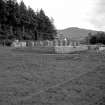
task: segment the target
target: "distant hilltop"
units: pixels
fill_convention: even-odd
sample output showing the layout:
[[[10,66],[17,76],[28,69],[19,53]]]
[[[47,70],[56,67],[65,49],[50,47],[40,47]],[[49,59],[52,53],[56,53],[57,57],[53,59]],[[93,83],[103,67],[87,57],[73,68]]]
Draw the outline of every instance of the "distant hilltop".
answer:
[[[98,32],[98,31],[87,29],[80,28],[74,27],[69,27],[71,28],[67,28],[62,30],[58,30],[57,32],[57,36],[60,37],[65,37],[77,40],[79,40],[84,39],[87,35],[88,37],[88,33],[90,33],[94,34]]]

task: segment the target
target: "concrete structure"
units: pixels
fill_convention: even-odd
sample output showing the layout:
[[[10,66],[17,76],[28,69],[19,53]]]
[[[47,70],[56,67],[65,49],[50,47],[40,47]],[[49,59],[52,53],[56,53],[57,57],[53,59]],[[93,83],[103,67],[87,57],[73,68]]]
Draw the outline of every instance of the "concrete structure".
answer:
[[[88,50],[88,47],[84,45],[80,46],[74,46],[76,47],[72,46],[55,46],[55,52],[58,53],[69,53],[77,51],[83,51]]]
[[[26,42],[24,41],[15,40],[12,44],[12,47],[26,47]]]

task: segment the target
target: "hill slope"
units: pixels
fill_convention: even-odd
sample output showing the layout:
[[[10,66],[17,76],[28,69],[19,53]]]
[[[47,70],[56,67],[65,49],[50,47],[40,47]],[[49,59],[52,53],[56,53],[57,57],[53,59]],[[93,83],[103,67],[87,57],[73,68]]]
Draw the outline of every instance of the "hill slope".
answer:
[[[58,30],[58,37],[66,37],[74,39],[78,39],[78,40],[82,38],[82,39],[87,36],[88,36],[88,33],[92,32],[90,33],[94,34],[98,31],[93,30],[83,29],[75,27],[71,27],[71,28],[64,29],[62,30]]]

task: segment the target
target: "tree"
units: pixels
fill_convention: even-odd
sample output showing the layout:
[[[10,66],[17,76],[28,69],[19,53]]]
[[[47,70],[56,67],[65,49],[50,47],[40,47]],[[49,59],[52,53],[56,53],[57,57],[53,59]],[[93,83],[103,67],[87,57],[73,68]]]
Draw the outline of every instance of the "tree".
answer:
[[[20,39],[24,39],[22,38],[26,35],[24,34],[25,32],[25,26],[27,26],[28,22],[28,17],[27,8],[23,1],[21,1],[19,9],[20,15],[20,22],[22,30],[22,35]]]
[[[105,44],[105,33],[103,32],[97,32],[96,34],[92,35],[92,33],[89,37],[88,35],[89,43],[92,44],[99,44],[97,43]]]
[[[7,32],[8,36],[8,39],[13,39],[15,37],[14,34],[14,30],[17,22],[16,19],[17,5],[17,4],[16,0],[8,0],[7,3],[7,9],[8,13],[7,18],[8,19],[7,22],[9,29],[8,34]]]
[[[38,25],[37,30],[38,28],[39,34],[40,32],[44,34],[40,34],[40,35],[41,38],[45,40],[48,39],[54,39],[55,35],[56,35],[56,31],[54,26],[48,16],[47,17],[42,9],[41,9],[37,15],[38,17]]]
[[[28,9],[28,15],[29,21],[28,28],[30,32],[31,30],[32,34],[33,32],[32,37],[34,40],[37,39],[37,17],[34,11],[30,6]]]
[[[2,0],[0,0],[0,24],[6,24],[7,20],[7,14],[6,3]]]
[[[16,0],[0,0],[0,39],[7,39],[11,40],[15,38],[15,39],[24,40],[40,40],[38,39],[46,40],[50,40],[54,39],[54,38],[56,34],[56,30],[53,24],[53,23],[52,19],[48,19],[50,18],[44,14],[46,13],[41,9],[41,10],[36,12],[30,7],[27,8],[23,1],[21,1],[19,5]]]
[[[0,39],[4,39],[8,36],[4,35],[6,34],[6,31],[4,30],[6,30],[7,18],[8,13],[7,10],[6,6],[7,8],[6,1],[4,0],[0,0]]]

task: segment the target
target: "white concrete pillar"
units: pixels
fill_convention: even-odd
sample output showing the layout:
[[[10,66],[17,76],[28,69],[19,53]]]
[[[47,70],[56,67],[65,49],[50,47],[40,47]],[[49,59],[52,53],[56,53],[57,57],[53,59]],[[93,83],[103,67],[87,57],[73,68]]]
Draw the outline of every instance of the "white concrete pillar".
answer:
[[[59,45],[59,41],[57,40],[55,40],[55,46],[58,46]]]
[[[40,46],[43,46],[43,41],[40,41]]]
[[[47,46],[50,46],[50,42],[51,41],[47,40]]]

